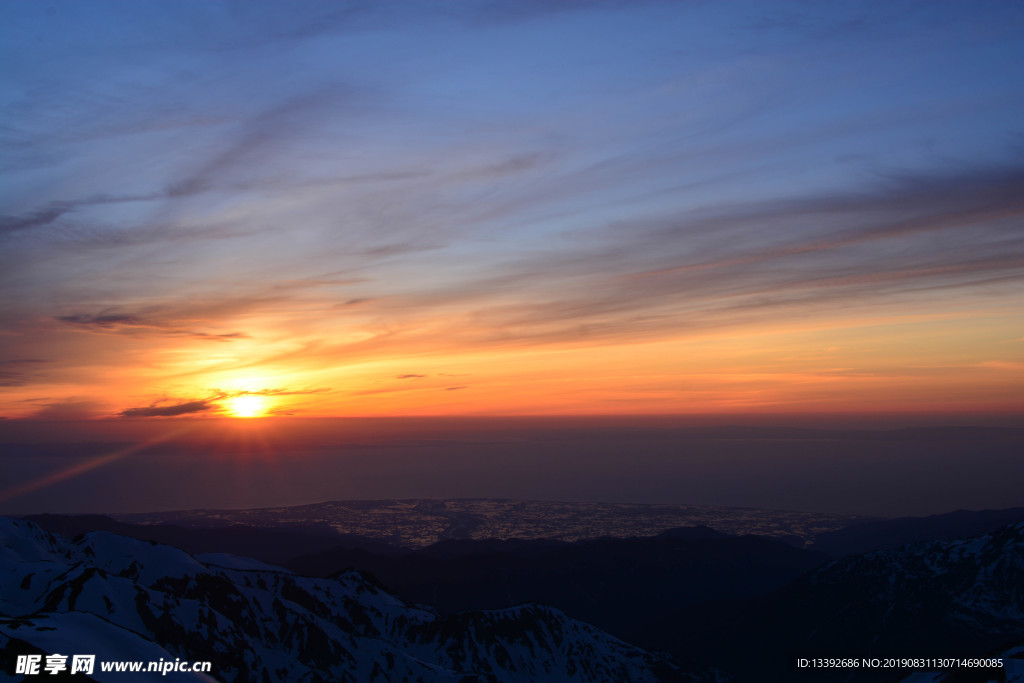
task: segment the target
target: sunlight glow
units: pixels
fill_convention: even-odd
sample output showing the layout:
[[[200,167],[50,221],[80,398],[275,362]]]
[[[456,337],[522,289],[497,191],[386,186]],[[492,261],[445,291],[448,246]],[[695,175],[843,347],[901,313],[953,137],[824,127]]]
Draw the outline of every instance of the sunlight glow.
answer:
[[[262,417],[267,413],[268,407],[265,396],[255,395],[241,395],[232,398],[227,401],[227,406],[230,413],[233,417],[244,418],[249,418]]]

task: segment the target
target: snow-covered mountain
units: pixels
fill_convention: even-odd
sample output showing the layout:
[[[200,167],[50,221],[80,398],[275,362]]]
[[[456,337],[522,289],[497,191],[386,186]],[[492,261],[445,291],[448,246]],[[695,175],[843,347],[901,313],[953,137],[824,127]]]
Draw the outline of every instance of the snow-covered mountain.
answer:
[[[55,536],[24,520],[0,518],[0,649],[8,655],[25,652],[97,654],[97,660],[175,660],[211,661],[215,681],[640,681],[692,680],[666,661],[548,607],[534,605],[442,617],[430,609],[410,605],[386,592],[373,578],[353,570],[328,579],[307,578],[245,559],[210,555],[198,559],[174,548],[97,531],[72,541]],[[92,679],[126,681],[125,673],[101,673],[97,667]],[[4,674],[13,673],[13,658],[6,655],[3,660]]]
[[[974,653],[1024,637],[1024,521],[963,540],[915,542],[901,548],[845,558],[821,567],[789,587],[784,594],[791,605],[812,606],[822,618],[830,614],[843,618],[823,618],[808,628],[808,641],[828,642],[833,632],[838,642],[850,643],[850,631],[857,628],[870,634],[874,649],[890,648],[899,651],[954,648]]]

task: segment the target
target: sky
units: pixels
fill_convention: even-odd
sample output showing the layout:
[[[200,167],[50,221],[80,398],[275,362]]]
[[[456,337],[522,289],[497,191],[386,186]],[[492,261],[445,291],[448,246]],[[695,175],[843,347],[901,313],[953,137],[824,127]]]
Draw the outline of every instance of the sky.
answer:
[[[389,2],[1,1],[0,8],[0,415],[7,419],[144,421],[231,416],[370,416],[880,413],[1021,414],[1024,404],[1024,5],[1018,2],[598,2],[572,1]]]

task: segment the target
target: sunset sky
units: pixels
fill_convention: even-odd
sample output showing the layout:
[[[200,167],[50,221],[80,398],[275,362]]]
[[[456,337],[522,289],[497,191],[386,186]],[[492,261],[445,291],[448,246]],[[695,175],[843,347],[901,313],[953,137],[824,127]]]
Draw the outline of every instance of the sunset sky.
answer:
[[[0,5],[0,412],[6,418],[146,420],[171,417],[864,412],[1011,413],[1024,408],[1024,4],[1017,2],[594,2],[509,0],[492,2],[7,2]]]

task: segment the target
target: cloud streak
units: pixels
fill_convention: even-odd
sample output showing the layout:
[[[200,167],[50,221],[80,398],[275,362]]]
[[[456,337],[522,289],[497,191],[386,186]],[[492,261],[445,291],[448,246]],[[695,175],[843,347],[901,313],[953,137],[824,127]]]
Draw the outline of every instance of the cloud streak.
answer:
[[[48,362],[46,360],[29,358],[27,359],[16,359],[0,361],[0,386],[21,386],[26,384],[33,370]]]
[[[215,409],[215,406],[208,401],[202,400],[188,402],[164,406],[151,405],[149,406],[125,409],[118,414],[122,417],[129,418],[160,417],[170,417],[207,412]]]
[[[58,316],[54,319],[62,323],[83,331],[105,334],[155,334],[187,337],[202,340],[225,342],[249,338],[248,334],[240,332],[214,334],[181,328],[179,324],[152,320],[129,314],[99,313],[101,314],[78,314]]]
[[[744,313],[759,319],[844,304],[869,305],[872,301],[924,296],[995,283],[1006,285],[1024,278],[1024,239],[1016,228],[1024,214],[1024,170],[1002,168],[955,175],[900,178],[870,193],[798,198],[738,207],[709,208],[694,217],[643,219],[590,231],[583,250],[552,250],[524,261],[512,259],[493,265],[482,279],[457,282],[451,287],[390,300],[393,316],[460,305],[469,317],[459,319],[460,330],[438,328],[437,335],[450,339],[511,343],[518,339],[538,343],[622,337],[634,338],[740,322]],[[354,353],[360,345],[386,352],[393,336],[346,346]]]

